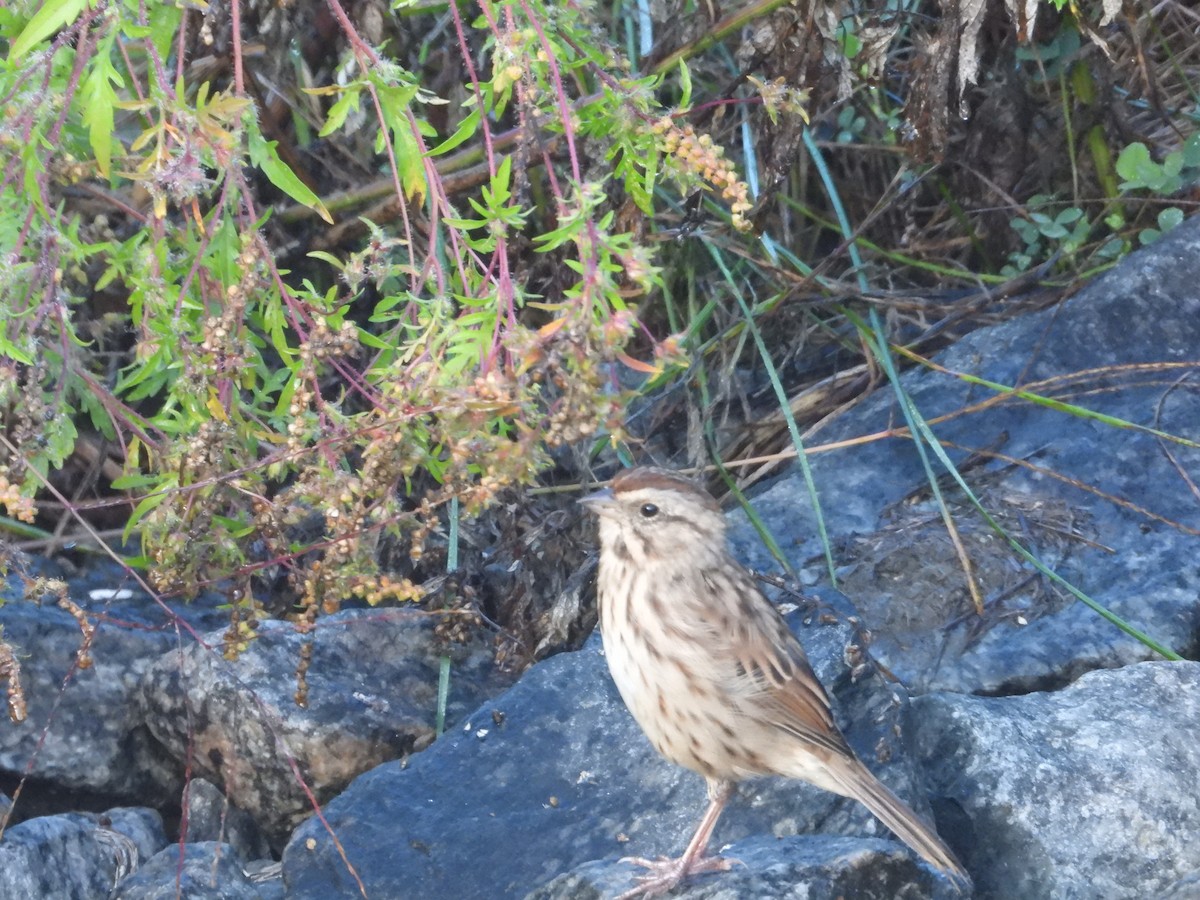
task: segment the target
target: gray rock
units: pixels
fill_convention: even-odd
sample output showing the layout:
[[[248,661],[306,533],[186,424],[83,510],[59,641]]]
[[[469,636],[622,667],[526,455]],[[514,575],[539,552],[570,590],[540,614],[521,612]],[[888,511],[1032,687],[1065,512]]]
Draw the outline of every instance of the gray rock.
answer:
[[[86,612],[96,631],[89,649],[91,668],[79,668],[76,658],[83,641],[80,625],[52,596],[29,596],[26,582],[14,574],[0,585],[0,628],[19,659],[28,712],[24,722],[0,727],[0,771],[31,779],[77,797],[81,794],[136,803],[171,794],[181,785],[180,768],[155,744],[142,724],[135,698],[138,680],[156,659],[179,642],[176,621],[187,627],[213,628],[226,617],[211,597],[170,611],[159,606],[115,565],[98,562],[86,577],[68,582],[68,596]],[[31,787],[16,806],[17,815],[37,791]]]
[[[1161,900],[1200,900],[1200,869],[1180,879],[1162,893]]]
[[[516,898],[585,862],[633,855],[652,858],[681,852],[706,806],[703,780],[659,758],[629,715],[610,680],[596,637],[582,651],[558,656],[531,669],[513,689],[473,714],[462,727],[407,763],[383,765],[360,777],[323,811],[339,844],[335,847],[325,824],[313,818],[297,829],[284,854],[284,878],[290,898],[324,898],[355,893],[360,889],[341,856],[343,851],[370,897]],[[844,624],[803,624],[798,612],[792,616],[818,672],[852,718],[846,730],[849,741],[893,789],[927,812],[913,766],[897,736],[905,699],[874,676],[851,682],[843,658],[852,634]],[[755,835],[782,836],[811,831],[856,835],[881,835],[887,832],[859,805],[795,781],[763,779],[744,784],[718,824],[713,846]]]
[[[162,817],[157,810],[143,807],[112,808],[101,814],[73,814],[94,823],[101,831],[115,832],[127,838],[126,846],[131,858],[131,868],[135,868],[159,852],[167,843]]]
[[[731,846],[722,854],[739,862],[728,872],[697,877],[676,888],[670,896],[676,900],[811,900],[815,898],[851,897],[857,900],[918,900],[934,898],[949,900],[962,897],[949,883],[891,841],[810,835],[780,838],[752,837]],[[612,898],[634,887],[641,868],[612,860],[586,863],[529,894],[526,900],[576,900]]]
[[[195,778],[188,783],[185,795],[186,831],[183,839],[190,843],[209,842],[221,842],[233,847],[242,862],[267,858],[271,852],[269,843],[253,818],[246,812],[238,808],[217,788],[205,779]]]
[[[32,819],[8,828],[0,845],[0,898],[9,898],[69,896],[76,897],[105,897],[113,886],[117,864],[110,849],[97,840],[95,825],[66,814]]]
[[[955,517],[979,569],[989,612],[981,619],[974,614],[957,558],[933,502],[905,500],[929,488],[912,442],[896,437],[855,444],[810,458],[844,587],[876,637],[871,651],[916,693],[937,689],[999,694],[1058,687],[1088,670],[1154,658],[1155,654],[1011,555],[962,498],[947,488]],[[1180,472],[1200,473],[1200,452],[1134,429],[1124,429],[1015,398],[968,415],[961,411],[996,396],[994,391],[922,368],[903,375],[904,386],[925,418],[950,417],[932,427],[959,464],[971,449],[994,449],[1021,463],[998,459],[970,469],[965,476],[1013,534],[1083,591],[1182,655],[1192,650],[1200,623],[1200,560],[1195,551],[1200,511]],[[1187,376],[1195,367],[1142,369],[1142,363],[1179,364],[1196,358],[1200,332],[1200,216],[1181,225],[1147,251],[1135,254],[1058,306],[973,332],[935,358],[941,366],[1007,385],[1016,385],[1111,416],[1178,435],[1195,436],[1200,418],[1200,380]],[[828,581],[800,472],[794,470],[752,498],[756,510],[794,561],[809,560],[808,581]],[[905,423],[892,391],[886,386],[808,441],[813,446],[880,432]],[[733,538],[743,558],[771,571],[776,568],[741,515]],[[1152,518],[1131,507],[1133,503],[1162,518]]]
[[[302,635],[291,622],[265,621],[246,650],[231,662],[220,655],[221,632],[164,655],[145,676],[142,693],[144,718],[151,733],[181,761],[190,758],[196,772],[218,784],[236,805],[254,817],[271,839],[281,843],[296,823],[312,810],[306,787],[323,803],[362,772],[425,746],[433,739],[439,663],[431,619],[412,610],[350,610],[320,618],[312,634]],[[469,645],[454,645],[448,717],[454,721],[491,692],[491,650],[478,641]],[[295,674],[304,644],[312,643],[306,707],[297,706]]]
[[[128,867],[131,856],[151,856],[167,843],[156,811],[143,809],[118,809],[102,815],[67,814],[35,818],[9,827],[0,841],[0,899],[11,900],[30,898],[72,897],[82,900],[107,898],[118,877]]]
[[[1196,789],[1200,757],[1200,663],[1150,662],[1088,674],[1061,691],[1006,698],[983,698],[935,693],[913,700],[912,731],[933,792],[943,799],[943,821],[964,838],[959,845],[981,898],[1158,898],[1179,879],[1200,867],[1200,804]]]
[[[235,850],[228,845],[214,842],[184,844],[182,866],[180,859],[181,849],[177,843],[166,847],[137,871],[120,882],[111,893],[108,900],[265,900],[264,893],[244,873]]]

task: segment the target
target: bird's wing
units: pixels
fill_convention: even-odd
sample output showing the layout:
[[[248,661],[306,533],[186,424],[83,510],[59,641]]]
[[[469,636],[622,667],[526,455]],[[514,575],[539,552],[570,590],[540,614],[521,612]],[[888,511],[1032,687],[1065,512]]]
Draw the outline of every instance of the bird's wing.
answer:
[[[776,725],[801,740],[841,754],[848,752],[846,743],[833,718],[829,696],[812,669],[801,646],[774,605],[762,595],[749,572],[739,568],[736,573],[728,573],[729,584],[723,587],[739,606],[727,643],[741,681],[740,690],[756,708],[769,710],[774,716]]]

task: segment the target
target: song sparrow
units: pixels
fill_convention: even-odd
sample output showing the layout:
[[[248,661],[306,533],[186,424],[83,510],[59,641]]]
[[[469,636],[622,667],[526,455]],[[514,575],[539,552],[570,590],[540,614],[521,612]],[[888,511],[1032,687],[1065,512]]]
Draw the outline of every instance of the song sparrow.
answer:
[[[736,782],[755,775],[777,775],[802,779],[829,791],[858,800],[930,864],[959,880],[967,876],[954,856],[933,831],[858,760],[834,722],[828,696],[785,621],[727,549],[725,519],[713,497],[675,472],[641,467],[620,473],[608,488],[581,499],[600,519],[599,605],[603,644],[611,674],[626,705],[659,754],[706,777],[710,803],[684,854],[676,860],[628,860],[651,870],[627,896],[663,894],[691,874],[730,869],[731,860],[704,855],[711,834]]]

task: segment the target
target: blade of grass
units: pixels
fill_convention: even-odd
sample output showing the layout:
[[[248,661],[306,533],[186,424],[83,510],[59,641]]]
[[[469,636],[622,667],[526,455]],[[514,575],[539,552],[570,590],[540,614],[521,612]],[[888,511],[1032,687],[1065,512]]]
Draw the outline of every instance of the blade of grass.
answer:
[[[448,698],[451,668],[451,662],[448,654],[443,654],[439,661],[439,675],[436,706],[435,725],[435,735],[440,736],[443,732]],[[447,556],[447,574],[455,572],[458,567],[458,542],[459,508],[458,497],[451,497],[449,508],[449,534]]]
[[[803,137],[832,205],[853,266],[860,289],[865,294],[869,290],[862,259],[857,246],[857,240],[846,214],[838,192],[818,146],[807,128],[803,131]],[[929,483],[948,533],[964,572],[967,587],[978,614],[982,615],[984,610],[983,601],[970,558],[963,544],[956,525],[942,495],[936,476],[919,440],[916,446]],[[872,323],[877,322],[876,310],[872,307]]]
[[[767,347],[749,306],[716,247],[707,243],[710,254],[726,279],[743,315],[747,330],[752,337],[770,381],[793,443],[812,506],[819,539],[825,556],[831,584],[837,587],[836,568],[815,482],[797,423],[791,409],[789,399],[781,383]],[[783,562],[783,557],[773,539],[767,544],[773,554]],[[754,526],[763,534],[766,527],[760,522]],[[757,516],[752,516],[750,521],[755,522]]]
[[[803,141],[810,154],[811,158],[833,207],[843,237],[847,243],[847,251],[852,263],[860,290],[865,293],[869,290],[862,259],[857,246],[856,239],[833,179],[820,150],[813,137],[809,128],[805,127],[802,133]]]
[[[876,310],[872,308],[869,313],[871,321],[869,326],[858,316],[847,310],[846,314],[853,319],[885,371],[897,396],[898,402],[923,461],[927,458],[921,446],[927,444],[987,524],[1023,559],[1045,576],[1066,590],[1099,615],[1125,633],[1168,660],[1179,661],[1183,658],[1155,639],[1135,627],[1053,571],[1007,532],[988,512],[965,481],[901,385],[891,354],[891,345],[887,342]]]
[[[705,418],[703,425],[710,458],[726,486],[737,501],[747,516],[748,520],[773,558],[777,560],[789,577],[795,578],[796,574],[792,565],[779,546],[772,533],[740,489],[720,455],[719,441],[711,418]],[[708,372],[702,357],[696,363],[694,375],[699,389],[701,406],[706,409],[711,407],[712,399],[709,389]]]
[[[904,347],[894,346],[895,352],[930,369],[959,379],[969,384],[985,387],[998,393],[1014,397],[1080,418],[1096,421],[1112,427],[1140,432],[1167,441],[1194,448],[1200,448],[1200,443],[1183,437],[1055,399],[1026,390],[1015,388],[965,373],[946,368]],[[1170,365],[1177,366],[1192,366],[1192,363]]]

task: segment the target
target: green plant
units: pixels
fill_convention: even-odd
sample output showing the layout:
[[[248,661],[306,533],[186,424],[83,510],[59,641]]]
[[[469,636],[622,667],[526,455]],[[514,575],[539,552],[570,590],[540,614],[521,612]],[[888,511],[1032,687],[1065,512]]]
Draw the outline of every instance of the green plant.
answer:
[[[1116,162],[1116,171],[1124,179],[1120,185],[1121,192],[1146,191],[1161,198],[1176,195],[1184,186],[1200,179],[1200,133],[1196,133],[1186,140],[1181,147],[1166,154],[1161,163],[1154,161],[1147,146],[1140,142],[1129,144],[1120,154]],[[1155,226],[1142,229],[1139,233],[1139,240],[1143,245],[1151,243],[1184,219],[1184,211],[1178,207],[1172,206],[1160,210],[1156,215]]]
[[[283,143],[288,133],[270,126],[257,86],[262,60],[247,54],[234,21],[205,20],[229,40],[231,67],[219,80],[181,62],[180,50],[199,37],[181,7],[51,0],[0,11],[0,45],[8,49],[0,77],[0,235],[9,255],[0,283],[8,302],[0,326],[0,403],[10,442],[0,453],[0,499],[11,515],[32,521],[36,497],[74,450],[80,424],[118,446],[124,474],[111,485],[131,498],[124,536],[141,539],[141,558],[159,590],[187,595],[221,579],[235,600],[230,652],[245,644],[261,614],[247,581],[262,566],[284,566],[307,619],[355,594],[371,602],[420,596],[410,576],[379,569],[381,544],[399,541],[416,564],[451,499],[474,516],[508,487],[532,482],[555,448],[597,435],[619,443],[629,389],[616,389],[622,369],[659,376],[681,362],[680,338],[653,339],[632,305],[660,282],[654,248],[613,216],[611,192],[623,192],[643,217],[655,214],[655,191],[664,180],[724,197],[736,225],[749,207],[744,186],[713,140],[660,105],[656,91],[677,75],[628,78],[581,8],[533,1],[486,3],[473,23],[450,4],[462,83],[439,96],[422,79],[419,56],[387,56],[364,38],[337,1],[330,3],[339,39],[328,54],[329,82],[290,89],[295,121],[317,120],[294,134],[363,154],[384,173],[391,209],[362,224],[359,245],[287,257],[269,196],[287,198],[289,222],[331,221],[340,204],[293,167],[311,148]],[[511,271],[514,240],[536,247],[541,275]],[[98,294],[113,298],[113,311],[94,321],[81,313]],[[317,539],[299,537],[313,518],[321,522]],[[589,167],[582,143],[608,164]],[[100,214],[78,197],[100,195]],[[517,137],[536,133],[541,150]],[[491,70],[474,69],[481,50]]]
[[[1055,203],[1051,197],[1044,195],[1035,195],[1028,200],[1026,215],[1014,217],[1009,223],[1023,241],[1023,248],[1010,254],[1009,262],[1001,270],[1001,274],[1012,277],[1031,268],[1038,261],[1053,253],[1061,253],[1068,256],[1076,252],[1089,238],[1092,228],[1082,208],[1073,206],[1052,213]]]
[[[119,0],[23,0],[0,9],[0,297],[0,505],[51,537],[48,497],[90,527],[106,513],[140,549],[158,587],[186,594],[219,583],[232,597],[231,649],[249,640],[258,617],[250,577],[282,569],[307,619],[356,595],[370,602],[415,597],[442,567],[448,506],[458,501],[464,521],[580,444],[637,455],[626,417],[632,399],[653,388],[703,399],[694,421],[722,421],[721,404],[755,410],[737,382],[748,368],[767,371],[791,445],[833,408],[816,405],[793,415],[789,395],[811,352],[816,380],[875,363],[857,347],[837,298],[888,305],[888,325],[934,341],[991,315],[983,301],[925,302],[933,287],[997,283],[1059,253],[1063,273],[1108,261],[1133,243],[1111,163],[1104,110],[1142,73],[1118,70],[1132,52],[1102,59],[1070,16],[1037,22],[1052,39],[1013,65],[1012,40],[988,47],[1003,30],[892,6],[800,26],[785,0],[755,0],[732,9],[706,4],[711,26],[693,37],[645,33],[631,6],[504,0],[469,5],[398,2],[180,5]],[[946,149],[985,146],[969,113],[983,91],[1018,125],[1032,111],[1052,145],[1035,171],[1013,173],[983,152],[958,160]],[[1191,143],[1154,171],[1131,155],[1127,192],[1184,185],[1193,167]],[[995,209],[1022,208],[1012,227],[1020,246],[1001,276],[991,270]],[[100,514],[87,510],[78,449],[91,447],[123,474],[92,491]],[[608,29],[657,46],[653,57],[627,59],[609,42]],[[700,427],[718,457],[733,428]],[[305,16],[320,8],[324,30],[313,44]],[[1164,71],[1181,97],[1186,66]]]
[[[1139,232],[1139,240],[1144,245],[1150,244],[1161,236],[1181,223],[1184,217],[1183,211],[1177,207],[1169,207],[1160,211],[1156,218],[1156,227],[1147,228]]]
[[[1186,184],[1200,178],[1200,132],[1189,137],[1181,147],[1166,154],[1161,163],[1154,161],[1147,146],[1141,142],[1130,143],[1119,155],[1116,164],[1116,170],[1124,180],[1120,185],[1121,191],[1146,190],[1159,195],[1168,195],[1176,193]]]
[[[867,126],[867,119],[861,115],[855,107],[848,105],[839,112],[836,122],[838,130],[835,140],[840,143],[851,143],[861,140]]]

